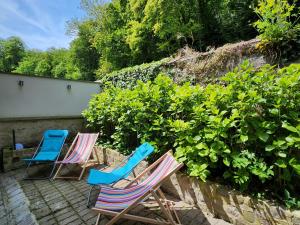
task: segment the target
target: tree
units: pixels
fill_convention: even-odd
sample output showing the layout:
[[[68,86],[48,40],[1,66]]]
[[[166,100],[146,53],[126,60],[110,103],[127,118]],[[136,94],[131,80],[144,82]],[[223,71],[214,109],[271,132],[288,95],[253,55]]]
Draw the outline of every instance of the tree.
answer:
[[[19,63],[18,67],[14,70],[12,72],[29,75],[35,75],[35,69],[40,59],[42,53],[39,51],[34,50],[30,50],[26,52],[24,57],[23,58]]]
[[[17,37],[11,37],[5,40],[0,40],[0,71],[5,72],[10,72],[14,70],[16,68],[23,57],[25,52],[25,48],[23,43],[21,39]]]
[[[78,40],[74,41],[74,46],[75,52],[81,52],[89,46],[82,43],[83,40],[95,48],[99,58],[99,68],[97,71],[98,76],[125,67],[148,62],[166,57],[175,52],[186,45],[195,49],[203,51],[209,46],[216,47],[225,43],[245,39],[249,39],[255,37],[257,33],[249,24],[255,21],[257,17],[252,8],[257,5],[257,0],[147,0],[115,0],[104,3],[98,0],[82,0],[82,4],[88,15],[86,20],[73,22],[72,27],[77,27],[79,35]],[[84,62],[89,62],[89,54],[78,54],[83,62],[75,64],[84,66]],[[85,37],[82,33],[88,33],[88,41]],[[85,70],[80,69],[81,72]]]
[[[44,76],[51,77],[52,75],[51,71],[52,71],[51,61],[49,57],[50,56],[45,56],[44,59],[43,59],[38,62],[34,71],[34,74],[40,76]]]
[[[76,35],[70,45],[70,49],[59,49],[51,48],[44,52],[34,51],[25,51],[22,41],[15,37],[5,40],[0,40],[0,71],[14,71],[22,73],[63,78],[69,78],[89,80],[95,80],[96,76],[100,77],[107,73],[126,67],[149,62],[170,56],[185,45],[200,51],[204,51],[209,47],[217,47],[226,43],[255,37],[258,33],[250,24],[257,20],[257,16],[253,9],[257,6],[257,0],[114,0],[110,1],[104,0],[81,0],[81,5],[88,15],[83,20],[75,19],[69,22],[67,33]]]
[[[78,29],[78,37],[74,40],[72,42],[70,46],[70,59],[75,66],[78,67],[79,70],[83,79],[88,80],[95,80],[95,70],[98,68],[99,54],[96,49],[92,44],[92,36],[91,34],[93,30],[93,22],[91,21],[84,21],[83,23],[79,24]]]
[[[51,72],[52,76],[58,78],[65,78],[68,72],[67,67],[68,64],[71,63],[70,52],[69,50],[62,48],[58,49],[54,48],[51,48],[47,51],[51,59],[51,68],[52,66]]]
[[[117,0],[110,3],[104,4],[101,7],[97,7],[99,12],[95,18],[93,18],[95,21],[95,25],[93,37],[93,44],[97,50],[100,56],[98,76],[114,70],[120,69],[127,66],[134,65],[133,60],[129,45],[126,41],[126,33],[127,29],[126,27],[127,21],[129,16],[126,9],[127,5],[127,0],[121,1]]]

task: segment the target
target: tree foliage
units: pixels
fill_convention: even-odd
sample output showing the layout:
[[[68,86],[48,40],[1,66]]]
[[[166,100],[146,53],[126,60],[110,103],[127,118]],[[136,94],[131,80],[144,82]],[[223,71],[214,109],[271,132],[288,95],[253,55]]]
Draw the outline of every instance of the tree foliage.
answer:
[[[98,67],[99,55],[94,46],[92,46],[91,39],[92,39],[91,35],[93,27],[93,22],[91,21],[86,21],[84,22],[79,24],[77,37],[71,42],[70,49],[70,59],[72,64],[77,67],[81,75],[82,79],[87,80],[91,80],[91,81],[95,80],[95,71]]]
[[[259,36],[263,42],[268,42],[277,43],[282,41],[285,39],[289,40],[290,39],[295,39],[298,34],[299,36],[300,28],[300,24],[296,23],[300,16],[298,10],[294,11],[295,9],[295,3],[291,4],[286,0],[278,0],[280,1],[272,0],[261,0],[259,3],[259,7],[255,8],[255,12],[259,15],[260,19],[254,23],[254,25],[260,34]],[[296,17],[296,22],[292,22],[294,17]]]
[[[99,68],[96,73],[100,77],[107,73],[121,68],[153,61],[166,57],[175,52],[180,48],[187,45],[197,50],[204,50],[210,46],[218,46],[228,42],[231,42],[243,39],[250,39],[256,35],[256,31],[250,25],[257,17],[252,8],[258,3],[254,0],[182,0],[114,0],[110,2],[105,2],[94,0],[83,0],[82,4],[88,15],[86,20],[80,22],[72,23],[72,29],[77,29],[79,33],[85,23],[89,23],[89,42],[97,51],[99,58]]]
[[[280,51],[269,51],[273,52],[279,52],[279,55],[297,56],[299,51],[295,50],[299,44],[299,25],[298,7],[295,3],[290,5],[287,0],[144,0],[114,0],[110,1],[98,0],[81,0],[81,6],[86,12],[86,17],[81,20],[76,19],[69,22],[67,33],[75,35],[75,39],[70,43],[70,49],[50,49],[44,52],[25,50],[21,39],[15,38],[0,41],[0,70],[6,72],[15,71],[25,73],[90,80],[106,78],[109,73],[123,68],[159,60],[168,57],[184,46],[188,46],[199,51],[204,51],[227,43],[255,37],[259,31],[261,40],[273,43],[281,42]]]
[[[260,0],[259,4],[255,11],[260,18],[252,25],[258,30],[261,41],[259,47],[264,50],[267,50],[273,48],[279,55],[274,57],[278,62],[282,62],[284,63],[289,60],[299,57],[300,53],[300,20],[300,14],[299,16],[300,8],[296,4],[296,0],[290,2],[286,0]]]
[[[22,58],[24,56],[25,50],[24,44],[20,38],[16,37],[11,37],[5,40],[0,40],[0,71],[7,72],[9,72],[15,69]]]
[[[73,64],[71,60],[70,51],[63,49],[58,49],[52,48],[45,52],[34,50],[30,50],[26,52],[24,58],[19,62],[19,66],[14,70],[12,72],[23,74],[32,75],[52,77],[58,78],[79,79],[83,79],[80,74],[79,69],[75,66]]]

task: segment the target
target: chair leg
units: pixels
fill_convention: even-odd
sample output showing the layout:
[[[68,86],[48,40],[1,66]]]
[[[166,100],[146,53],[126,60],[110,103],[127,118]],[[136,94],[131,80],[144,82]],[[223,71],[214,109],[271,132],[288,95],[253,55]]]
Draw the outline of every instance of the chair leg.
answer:
[[[137,176],[135,170],[133,169],[132,173],[134,178],[138,177]],[[138,184],[138,181],[136,179],[135,183]]]
[[[97,159],[98,164],[101,164],[100,159],[95,148],[93,150],[94,154]]]
[[[27,166],[25,170],[25,175],[24,173],[23,179],[27,179],[29,176],[29,172],[28,174],[29,167],[30,167],[32,162],[30,161]]]
[[[28,172],[30,165],[31,167],[32,162],[29,162],[29,163],[26,169],[25,170],[25,174],[23,178],[25,180],[38,180],[45,179],[49,179],[51,178],[56,167],[56,164],[54,163],[50,173],[49,176],[39,177],[30,177]],[[52,165],[51,163],[50,165]]]
[[[167,208],[170,213],[170,214],[174,213],[176,219],[179,224],[181,224],[181,222],[179,218],[178,214],[174,208],[171,207],[169,203],[170,203],[167,199],[165,195],[160,188],[157,191],[161,198],[165,201],[166,201],[166,206]]]
[[[80,172],[80,176],[79,176],[78,180],[81,180],[83,175],[84,175],[84,174],[86,167],[87,166],[84,166],[81,173]]]
[[[172,212],[175,216],[176,220],[180,225],[181,223],[181,222],[177,213],[175,209],[170,206],[169,202],[164,194],[160,188],[156,191],[158,191],[158,193],[161,197],[166,203],[166,206],[171,215],[172,215]]]
[[[152,195],[153,195],[155,199],[158,203],[163,213],[167,218],[172,225],[176,225],[176,223],[173,218],[173,217],[168,211],[162,203],[159,198],[157,194],[153,191],[152,190]]]
[[[87,208],[91,207],[90,206],[90,199],[92,191],[94,188],[94,184],[90,189],[88,196],[87,203]]]
[[[88,195],[87,204],[87,208],[90,208],[90,201],[92,192],[94,188],[96,188],[97,185],[92,185],[92,187],[91,187]],[[101,187],[102,186],[98,185],[99,189],[99,193],[101,191]]]
[[[52,176],[54,172],[56,167],[56,163],[54,161],[53,166],[53,167],[50,174],[48,178],[50,179]]]
[[[62,163],[61,163],[53,178],[53,180],[56,179],[56,178],[58,175],[63,165]]]
[[[96,221],[95,225],[101,225],[99,224],[101,220],[102,214],[99,213]]]

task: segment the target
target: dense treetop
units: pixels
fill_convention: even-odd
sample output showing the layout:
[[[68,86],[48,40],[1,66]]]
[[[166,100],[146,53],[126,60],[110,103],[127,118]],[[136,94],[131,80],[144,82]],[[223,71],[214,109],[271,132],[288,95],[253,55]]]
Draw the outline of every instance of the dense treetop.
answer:
[[[0,41],[0,71],[10,72],[76,79],[95,80],[96,76],[100,77],[106,73],[126,67],[161,59],[172,54],[182,47],[187,45],[197,50],[205,50],[210,47],[218,46],[228,42],[232,42],[244,39],[250,39],[256,35],[256,30],[250,25],[258,18],[252,8],[257,5],[257,0],[151,0],[113,0],[109,2],[104,2],[100,0],[82,0],[81,5],[86,12],[86,17],[82,20],[73,20],[68,23],[67,31],[77,36],[71,43],[69,49],[50,49],[44,52],[36,50],[28,50],[20,39],[15,37]]]
[[[105,74],[127,67],[159,60],[173,54],[182,47],[187,46],[199,51],[204,51],[231,42],[236,42],[240,40],[248,40],[260,34],[260,38],[267,42],[263,42],[267,48],[274,47],[268,42],[279,43],[294,40],[296,44],[287,46],[281,49],[295,49],[299,39],[299,26],[298,2],[293,0],[282,0],[278,1],[272,0],[113,0],[108,2],[101,0],[81,0],[81,6],[86,13],[86,17],[80,20],[76,19],[68,22],[66,32],[75,36],[68,49],[57,49],[51,48],[44,52],[36,50],[28,50],[20,38],[12,37],[5,40],[0,40],[0,71],[7,72],[14,72],[37,75],[89,80],[101,79]]]

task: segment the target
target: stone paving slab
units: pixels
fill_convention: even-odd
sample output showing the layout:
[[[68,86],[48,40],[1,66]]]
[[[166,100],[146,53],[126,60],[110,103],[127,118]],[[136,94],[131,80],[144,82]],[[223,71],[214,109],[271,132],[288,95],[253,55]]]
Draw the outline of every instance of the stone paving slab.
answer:
[[[89,188],[84,179],[82,181],[62,180],[61,179],[52,181],[46,180],[23,180],[23,169],[12,171],[0,174],[0,225],[35,225],[39,224],[44,225],[78,225],[76,224],[91,225],[96,223],[97,213],[86,207],[86,201]],[[175,207],[183,225],[229,225],[229,223],[208,216],[201,212],[198,208],[176,200]],[[147,216],[151,218],[156,218],[163,219],[162,215],[156,204],[148,204],[145,207],[139,206],[130,213],[141,216]],[[138,225],[143,223],[125,220],[121,220],[116,224],[133,225]],[[103,217],[100,223],[102,225],[106,224],[109,218]]]

